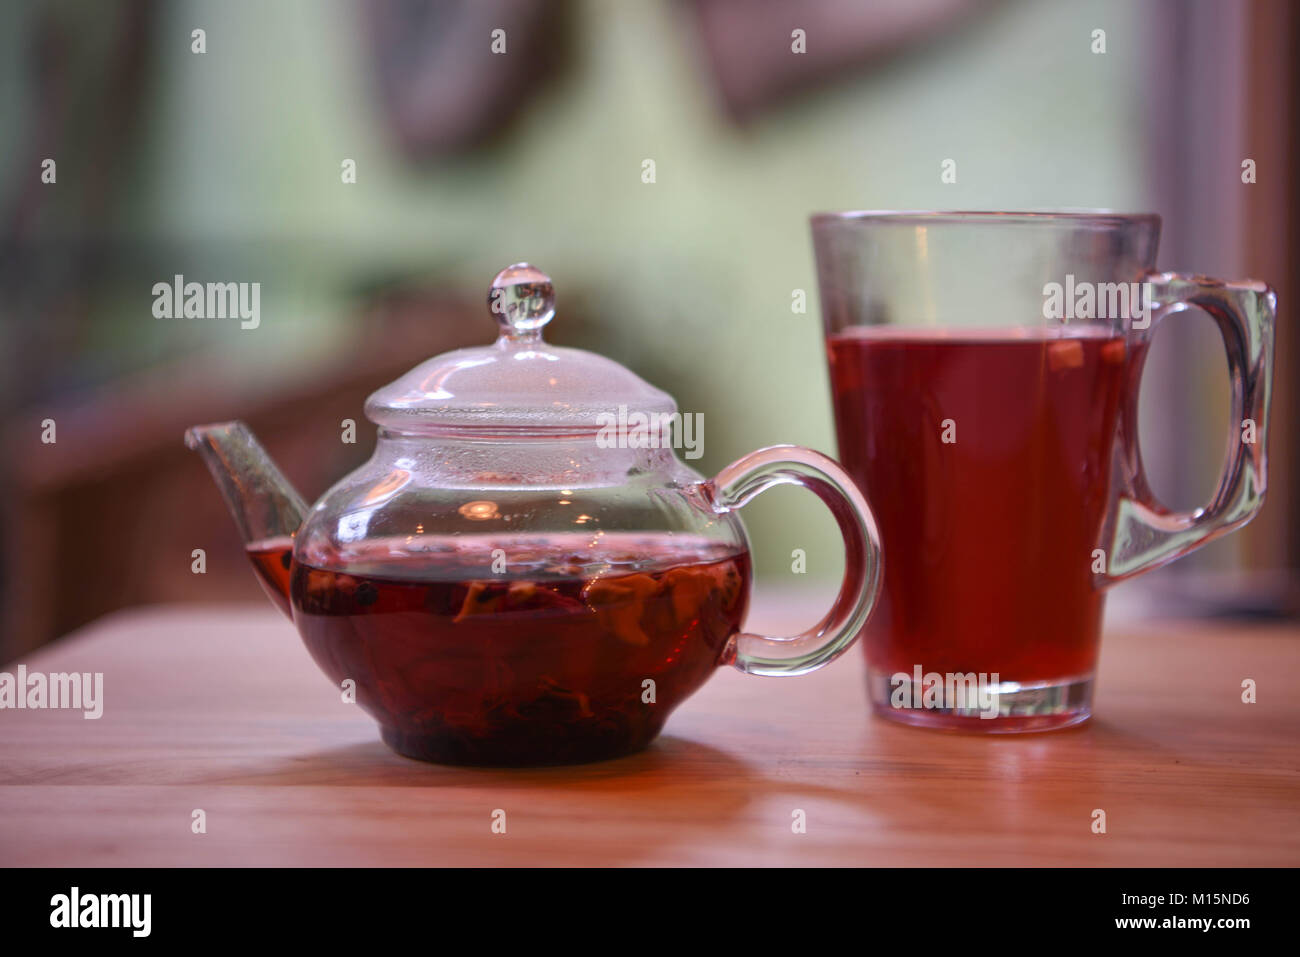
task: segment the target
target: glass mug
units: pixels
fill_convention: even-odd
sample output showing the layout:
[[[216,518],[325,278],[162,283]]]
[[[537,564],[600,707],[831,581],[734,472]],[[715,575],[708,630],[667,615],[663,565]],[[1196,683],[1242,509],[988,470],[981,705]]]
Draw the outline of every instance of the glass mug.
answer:
[[[811,217],[840,457],[876,511],[885,559],[880,602],[862,634],[871,706],[878,715],[912,725],[983,732],[1040,731],[1077,724],[1090,716],[1106,588],[1170,561],[1251,520],[1265,494],[1267,418],[1271,389],[1275,295],[1267,285],[1153,271],[1161,221],[1157,216],[1098,213],[851,212]],[[1230,438],[1225,469],[1211,503],[1192,512],[1171,512],[1154,497],[1145,478],[1137,437],[1139,385],[1148,346],[1158,323],[1196,306],[1212,316],[1223,336],[1231,382]]]

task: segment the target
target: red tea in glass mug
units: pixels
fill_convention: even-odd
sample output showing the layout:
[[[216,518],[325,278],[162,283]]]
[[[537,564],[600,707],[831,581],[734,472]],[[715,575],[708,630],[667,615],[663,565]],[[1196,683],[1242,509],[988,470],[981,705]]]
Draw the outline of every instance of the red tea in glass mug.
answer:
[[[1167,562],[1250,519],[1263,502],[1274,296],[1267,286],[1153,273],[1159,218],[1105,214],[849,213],[813,217],[813,225],[840,458],[875,509],[886,561],[878,607],[863,633],[871,705],[878,715],[911,724],[987,732],[1042,730],[1076,724],[1090,716],[1106,586]],[[1155,324],[1193,305],[1210,313],[1223,333],[1232,381],[1232,430],[1227,466],[1213,503],[1195,513],[1171,513],[1152,496],[1143,475],[1136,434],[1138,383]]]

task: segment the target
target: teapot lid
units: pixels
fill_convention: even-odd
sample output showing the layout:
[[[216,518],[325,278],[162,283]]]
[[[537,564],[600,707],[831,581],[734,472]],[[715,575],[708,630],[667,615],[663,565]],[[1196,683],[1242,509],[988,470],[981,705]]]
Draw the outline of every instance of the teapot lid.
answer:
[[[520,430],[563,433],[597,431],[623,408],[629,413],[674,413],[678,407],[672,398],[615,361],[588,351],[549,345],[542,339],[542,329],[555,315],[555,291],[550,277],[527,263],[516,263],[498,273],[488,292],[488,306],[500,329],[494,344],[457,350],[429,359],[367,398],[365,416],[379,426],[408,434],[440,433],[450,429],[494,433]]]

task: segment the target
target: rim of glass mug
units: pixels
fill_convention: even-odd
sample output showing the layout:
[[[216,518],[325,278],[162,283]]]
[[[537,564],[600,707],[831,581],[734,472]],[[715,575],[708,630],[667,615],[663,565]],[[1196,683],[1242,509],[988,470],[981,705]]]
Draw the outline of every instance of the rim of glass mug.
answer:
[[[903,225],[975,222],[985,225],[1005,224],[1018,225],[1033,223],[1066,222],[1079,226],[1109,228],[1119,225],[1145,222],[1160,226],[1162,221],[1158,213],[1126,213],[1105,209],[1067,208],[1060,209],[1015,211],[975,210],[855,210],[835,212],[819,212],[811,214],[810,220],[814,227],[825,224],[864,221],[875,223],[896,223]]]

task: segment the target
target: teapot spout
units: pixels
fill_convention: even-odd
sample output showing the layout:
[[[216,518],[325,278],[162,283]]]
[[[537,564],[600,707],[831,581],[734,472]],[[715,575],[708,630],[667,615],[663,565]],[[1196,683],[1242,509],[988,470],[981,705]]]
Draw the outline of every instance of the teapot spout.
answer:
[[[184,434],[187,447],[200,453],[218,486],[245,543],[266,593],[286,616],[292,617],[289,600],[289,569],[292,538],[303,522],[308,507],[243,422],[235,421],[193,427]]]

